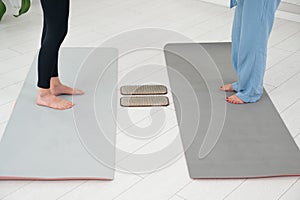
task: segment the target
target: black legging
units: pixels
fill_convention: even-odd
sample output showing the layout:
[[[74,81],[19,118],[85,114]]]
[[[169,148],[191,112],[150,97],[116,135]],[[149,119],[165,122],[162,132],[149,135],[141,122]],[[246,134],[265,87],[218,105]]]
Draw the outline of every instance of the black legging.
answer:
[[[67,33],[68,29],[69,5],[69,0],[41,0],[42,10],[43,8],[44,21],[41,45],[38,58],[38,87],[48,89],[46,88],[50,88],[50,81],[51,77],[58,77],[58,54],[60,46],[64,39]]]

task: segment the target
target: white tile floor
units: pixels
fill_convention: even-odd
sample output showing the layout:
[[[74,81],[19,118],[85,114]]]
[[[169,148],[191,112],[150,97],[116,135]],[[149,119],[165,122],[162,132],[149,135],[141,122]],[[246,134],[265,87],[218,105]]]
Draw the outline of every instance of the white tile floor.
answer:
[[[59,182],[21,181],[0,181],[0,199],[44,200],[61,199],[119,199],[184,200],[252,199],[274,200],[273,199],[300,200],[300,182],[298,177],[290,177],[266,179],[222,180],[190,180],[184,158],[181,154],[177,160],[160,170],[151,173],[137,174],[124,173],[117,171],[115,180],[111,182],[91,181],[63,181]],[[229,41],[233,15],[233,10],[198,0],[126,0],[92,0],[86,1],[72,0],[70,26],[70,30],[63,46],[97,46],[112,36],[128,30],[149,27],[165,28],[185,35],[196,41]],[[300,85],[300,24],[295,22],[277,18],[270,38],[268,64],[265,79],[265,87],[298,145],[300,145]],[[40,7],[38,1],[34,0],[30,13],[17,19],[5,14],[0,26],[0,138],[1,138],[15,102],[31,63],[39,47],[42,20]],[[128,113],[131,120],[119,125],[117,147],[124,151],[135,154],[148,154],[159,150],[174,141],[178,132],[173,104],[171,107],[157,110],[145,109],[119,110],[120,113]],[[120,73],[119,78],[121,82],[155,82],[168,84],[165,70],[156,65],[165,65],[162,52],[140,51],[120,59]],[[162,122],[160,128],[152,138],[143,139],[127,136],[137,128],[151,126],[159,116],[169,120]],[[156,67],[145,70],[145,77],[141,72],[139,77],[130,75],[130,71],[151,64]],[[119,153],[117,157],[119,167],[125,166],[132,160],[130,156]],[[179,144],[175,151],[181,152],[182,148]]]

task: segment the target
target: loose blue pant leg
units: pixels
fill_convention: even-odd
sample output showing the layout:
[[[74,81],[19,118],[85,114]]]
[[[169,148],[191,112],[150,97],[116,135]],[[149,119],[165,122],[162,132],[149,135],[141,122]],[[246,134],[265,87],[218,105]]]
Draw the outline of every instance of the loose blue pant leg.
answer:
[[[240,39],[241,25],[242,20],[242,15],[243,5],[244,1],[240,1],[237,5],[236,9],[235,10],[233,25],[232,30],[232,61],[235,72],[237,73],[238,65],[238,56]],[[232,83],[233,89],[236,91],[238,91],[238,87],[237,82],[233,82],[235,83]]]
[[[233,47],[233,52],[237,51],[237,56],[233,62],[237,63],[235,67],[238,78],[237,83],[234,83],[234,88],[237,92],[237,96],[245,102],[255,102],[259,100],[263,93],[263,79],[266,65],[267,49],[267,45],[270,33],[273,25],[275,12],[281,0],[238,0],[237,10],[240,3],[241,14],[234,17],[240,17],[234,20],[242,20],[237,24],[240,24],[239,30],[233,30],[240,33],[239,37],[233,39],[238,40],[238,45]]]

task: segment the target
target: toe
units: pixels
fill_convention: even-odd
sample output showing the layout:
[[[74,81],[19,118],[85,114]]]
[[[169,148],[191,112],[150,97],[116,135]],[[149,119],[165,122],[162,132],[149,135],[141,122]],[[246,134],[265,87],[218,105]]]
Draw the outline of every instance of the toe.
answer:
[[[55,108],[55,109],[62,110],[65,108],[61,105],[57,105]]]
[[[73,103],[69,101],[67,103],[68,108],[69,108],[73,107]]]
[[[68,106],[72,105],[72,103],[68,101],[67,101],[64,103]]]
[[[77,89],[76,90],[75,88],[74,93],[79,95],[84,94],[84,91]]]
[[[64,105],[63,108],[65,109],[69,109],[71,107],[68,105]]]

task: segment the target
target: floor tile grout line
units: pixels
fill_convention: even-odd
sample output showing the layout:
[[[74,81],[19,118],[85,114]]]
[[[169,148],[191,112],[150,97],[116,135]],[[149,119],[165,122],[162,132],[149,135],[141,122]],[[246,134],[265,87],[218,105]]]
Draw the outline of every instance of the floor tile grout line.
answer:
[[[232,191],[225,195],[226,196],[222,199],[225,200],[226,199],[238,189],[248,180],[247,178],[245,179],[238,185],[234,188],[233,189]]]
[[[294,36],[300,32],[300,30],[297,31],[293,34],[286,38],[270,46],[271,47],[275,47],[281,43],[289,39]],[[277,48],[278,48],[278,47],[277,46]]]
[[[199,26],[204,24],[210,21],[211,19],[212,18],[207,18],[209,19],[206,19],[195,24],[189,26],[191,27],[187,28],[188,31],[191,30],[195,29],[194,28],[194,26]],[[213,16],[214,17],[218,17],[227,13],[230,13],[230,11],[224,11],[226,12],[222,12]],[[214,29],[210,29],[205,32],[200,34],[205,34],[212,31]],[[215,28],[219,28],[223,26],[224,24],[220,25]],[[184,35],[182,32],[184,30],[181,30],[180,33]],[[193,39],[191,38],[187,37],[190,39]]]
[[[31,49],[31,47],[29,51],[23,52],[16,50],[18,49],[12,49],[15,51],[19,53],[20,54],[22,55],[20,56],[25,55],[26,52],[37,51],[41,48],[40,47],[36,47],[36,48]],[[34,41],[36,40],[31,40]],[[24,45],[24,44],[23,43],[23,45]]]
[[[21,80],[19,81],[18,81],[3,87],[0,87],[0,91],[3,90],[7,89],[7,88],[18,84],[25,81],[26,80]]]
[[[27,68],[28,68],[29,71],[29,65],[24,65],[23,67],[23,65],[20,67],[14,68],[8,71],[2,72],[0,72],[0,76],[5,76],[10,73],[14,73],[14,71],[19,72],[17,71],[23,70]]]
[[[263,87],[268,94],[269,94],[277,87],[268,83],[264,82],[263,85]],[[265,86],[272,87],[272,88],[267,90]]]
[[[6,61],[20,56],[23,55],[18,52],[20,55],[17,55],[6,58],[2,58],[1,57],[0,62],[6,62]],[[10,50],[10,48],[5,48],[8,49]]]
[[[20,70],[29,66],[30,66],[30,64],[27,64],[23,65],[19,67],[3,72],[0,72],[0,76],[7,74],[5,73],[10,73],[14,71]]]
[[[159,136],[152,139],[138,148],[131,152],[131,154],[134,154],[135,153],[146,146],[151,143],[157,139],[158,139],[164,135],[168,132],[177,127],[178,126],[177,124],[173,126],[161,133]],[[131,155],[128,155],[126,156],[116,162],[120,163],[121,162],[130,156]]]
[[[217,14],[213,16],[217,16],[227,12],[231,12],[229,11],[225,10],[227,11],[222,11],[221,13],[221,11]],[[224,6],[217,5],[210,2],[201,2],[204,3],[211,4],[215,6],[223,7]],[[199,23],[204,23],[208,21],[210,19],[207,19],[202,21]],[[199,16],[197,15],[196,17],[196,15],[192,17],[196,18]],[[134,26],[137,24],[132,24],[129,26]],[[172,23],[176,23],[175,19],[173,22],[172,20]],[[137,10],[134,11],[139,12]],[[192,25],[193,26],[196,24]],[[140,21],[139,23],[141,23]],[[168,26],[167,28],[169,28]]]
[[[16,53],[20,54],[18,56],[23,56],[24,55],[24,52],[21,52],[15,49],[10,47],[6,48],[8,49],[15,52]],[[6,61],[9,60],[10,58],[9,59],[6,59]],[[24,43],[21,43],[24,44]],[[17,56],[16,56],[17,57]],[[12,58],[13,58],[13,57]]]
[[[116,164],[115,168],[117,168],[118,166],[118,168],[117,172],[125,174],[128,174],[136,176],[143,179],[146,178],[140,174],[132,172],[130,172],[126,169],[125,168],[120,166]]]
[[[228,12],[231,12],[229,11],[225,11],[221,12],[213,16],[218,16]],[[201,21],[201,23],[204,23],[210,20],[211,19],[206,19],[208,20]],[[203,34],[210,32],[211,30],[208,31]],[[223,25],[217,27],[223,27],[224,23]]]
[[[7,106],[7,105],[12,103],[16,101],[16,99],[12,99],[14,100],[11,100],[2,104],[0,104],[0,110],[2,106]]]
[[[175,194],[174,197],[176,196],[183,200],[187,200],[187,199],[178,194]]]
[[[285,51],[290,53],[294,53],[298,51],[299,51],[299,49],[297,50],[288,50],[281,47],[275,46],[271,47],[273,48],[276,47],[277,49]],[[280,44],[281,43],[277,44],[280,45]],[[300,31],[299,30],[299,32],[300,32]]]
[[[296,9],[298,10],[299,9],[299,5],[296,4],[296,2],[291,2],[287,1],[285,2],[281,2],[281,6],[282,6],[286,5],[288,8],[285,7],[285,9],[281,7],[278,8],[278,10],[287,12],[294,13],[298,15],[300,15],[298,12],[293,12],[293,10]],[[294,8],[294,9],[291,9],[291,7]]]
[[[182,197],[179,193],[184,189],[190,185],[190,184],[194,182],[194,180],[190,180],[190,181],[178,190],[174,195],[175,197],[176,195],[179,196],[181,198],[186,199]]]
[[[281,83],[279,83],[281,84],[277,86],[269,93],[271,93],[277,89],[278,88],[285,84],[290,80],[296,76],[300,74],[300,71],[296,73],[291,76],[287,79]]]
[[[127,127],[123,129],[120,129],[120,132],[125,131],[130,128],[146,119],[150,117],[150,116],[147,116],[143,118],[134,123]],[[168,106],[164,107],[161,109],[159,109],[153,112],[151,116],[154,116],[155,115],[160,112],[165,111],[165,109],[168,109],[174,111],[174,109],[168,108]],[[123,111],[121,110],[126,110],[126,108],[121,108],[117,110],[119,111],[117,112]],[[172,105],[174,104],[173,102],[168,105]]]
[[[19,187],[15,190],[6,195],[0,199],[1,200],[3,200],[17,192],[22,189],[26,187],[36,181],[31,181],[29,182],[28,182]]]
[[[139,183],[145,179],[142,178],[135,183],[129,187],[127,188],[123,191],[113,198],[111,199],[114,200],[118,198],[125,193],[135,186]]]
[[[81,186],[88,182],[89,181],[84,181],[79,184],[75,186],[71,189],[64,193],[60,196],[55,199],[57,200],[64,198],[63,197],[72,192]]]
[[[117,135],[118,134],[125,131],[137,124],[150,117],[150,116],[147,116],[143,118],[134,123],[133,123],[129,126],[123,129],[122,130],[121,128],[119,133],[117,131]],[[151,116],[157,115],[156,114],[163,111],[161,110],[156,110],[158,111],[154,111]]]
[[[136,63],[132,65],[131,66],[131,67],[119,70],[118,72],[121,73],[128,71],[132,68],[133,68],[139,65],[144,62],[148,61],[153,58],[159,55],[161,53],[156,53],[158,54],[153,55],[148,58],[144,59],[143,60]],[[125,54],[127,53],[126,51]]]
[[[229,24],[231,24],[231,22],[229,22],[224,24],[223,24],[214,29],[208,31],[204,33],[201,33],[201,34],[194,37],[193,40],[197,40],[195,39],[198,38],[206,34],[216,30],[217,29],[227,26]]]
[[[300,102],[300,98],[297,99],[290,104],[290,105],[285,108],[280,112],[279,113],[280,115],[284,113],[286,111],[291,107],[297,103],[298,103],[299,100]]]
[[[9,121],[2,121],[1,123],[0,121],[0,125],[2,125],[8,122]]]
[[[210,6],[222,8],[227,8],[227,6],[219,4],[219,3],[214,2],[202,1],[203,4],[212,5]]]
[[[232,11],[223,11],[225,12],[221,12],[213,16],[212,17],[202,21],[191,26],[199,25],[203,25],[202,24],[206,23],[214,17],[218,17],[223,15],[227,13],[229,13]],[[201,35],[204,34],[205,34],[212,31],[214,29],[216,29],[222,27],[227,24],[229,23],[225,23],[225,24],[220,25],[214,28],[203,33],[201,33],[200,35],[196,36],[197,37]],[[191,28],[190,29],[190,30],[194,28],[193,27]]]
[[[277,200],[280,200],[283,196],[287,194],[290,189],[300,180],[299,176],[284,192],[279,196]]]
[[[18,56],[24,55],[24,53],[22,53],[18,51],[17,51],[14,49],[10,47],[6,48],[8,49],[15,52],[16,53],[21,54]]]
[[[177,125],[176,125],[172,127],[163,132],[161,135],[155,138],[154,138],[150,141],[136,149],[132,152],[130,153],[132,154],[138,151],[151,143],[157,139],[158,139],[162,136],[164,135],[169,131],[177,127]],[[129,157],[131,156],[129,155],[127,156],[126,156],[116,162],[117,166],[118,165],[120,164],[117,164],[128,158]],[[146,177],[141,176],[137,174],[134,174],[144,179]],[[125,170],[128,170],[124,168],[122,168]],[[129,172],[133,174],[135,173]]]
[[[293,52],[288,56],[286,58],[282,59],[279,61],[268,67],[265,72],[267,72],[271,69],[275,67],[279,64],[285,61],[299,52],[299,50],[298,50],[294,52]],[[280,48],[274,47],[272,47],[278,49]],[[280,50],[282,50],[281,48]]]
[[[300,136],[300,132],[298,133],[294,136],[294,140]]]
[[[274,32],[275,31],[285,24],[286,23],[282,22],[278,25],[277,24],[275,28],[275,25],[272,30]],[[275,20],[278,21],[279,20],[288,21],[288,20],[280,18],[275,16]]]
[[[117,134],[124,133],[124,131],[125,131],[137,124],[141,122],[150,117],[151,116],[146,116],[146,117],[143,118],[134,123],[127,127],[123,129],[119,129],[119,131],[117,131]],[[165,111],[164,109],[162,110],[153,111],[155,112],[150,115],[153,116],[160,112]],[[176,111],[175,109],[171,108],[170,109],[167,105],[166,109],[168,109],[170,111]],[[169,104],[171,105],[174,103]],[[0,106],[1,108],[1,104]]]
[[[268,95],[270,95],[276,88],[277,87],[273,87],[273,88],[266,92],[268,92]]]
[[[156,70],[151,73],[140,78],[134,81],[132,84],[135,84],[143,79],[148,77],[159,72],[163,71],[165,69],[161,68],[163,69]],[[126,75],[124,75],[126,78],[127,73]]]
[[[69,194],[75,191],[82,186],[91,181],[87,180],[85,181],[84,181],[78,185],[66,192],[56,199],[57,200],[61,199],[62,198],[68,194]],[[142,180],[142,177],[138,176],[134,174],[132,174],[138,177]]]
[[[286,83],[290,80],[296,76],[298,76],[300,74],[300,70],[294,74],[287,79],[279,85],[275,88],[282,86],[280,85],[282,85]]]
[[[275,87],[275,86],[267,82],[264,82],[263,85],[272,86],[270,87]]]
[[[286,10],[279,10],[278,8],[278,12],[279,16],[276,18],[278,18],[291,22],[296,23],[300,23],[299,16],[300,16],[299,14],[294,12],[290,12]],[[295,5],[299,6],[300,5],[294,4]]]

